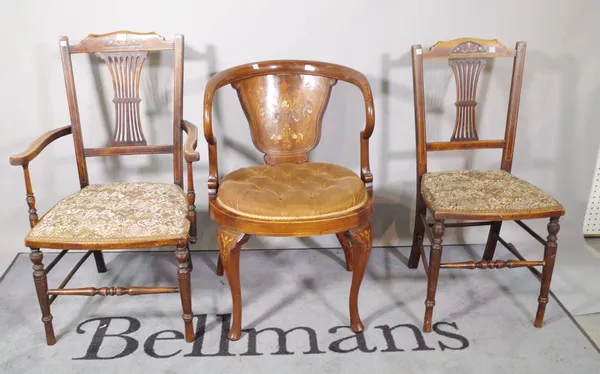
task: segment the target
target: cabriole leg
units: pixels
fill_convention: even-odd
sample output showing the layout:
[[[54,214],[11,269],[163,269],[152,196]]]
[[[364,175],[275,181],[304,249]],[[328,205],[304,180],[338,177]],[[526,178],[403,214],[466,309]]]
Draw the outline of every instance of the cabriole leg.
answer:
[[[350,242],[346,236],[345,237],[345,233],[337,233],[336,236],[338,240],[344,251],[346,266],[346,270],[349,271],[353,271],[354,266],[353,263],[352,247]]]
[[[242,311],[239,266],[240,253],[242,245],[249,239],[248,235],[231,231],[223,228],[218,228],[218,240],[220,248],[220,256],[231,291],[233,308],[232,325],[227,337],[233,341],[239,340],[241,336],[241,315]]]
[[[371,224],[369,223],[365,226],[354,230],[350,230],[347,235],[352,245],[354,265],[349,301],[350,318],[351,328],[353,332],[358,333],[364,331],[364,327],[359,314],[358,305],[358,297],[359,291],[369,259],[373,240],[372,235]]]

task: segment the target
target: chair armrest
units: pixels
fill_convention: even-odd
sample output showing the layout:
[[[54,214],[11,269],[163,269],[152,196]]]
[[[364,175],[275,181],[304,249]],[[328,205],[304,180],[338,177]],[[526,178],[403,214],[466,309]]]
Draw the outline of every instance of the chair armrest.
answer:
[[[23,152],[16,155],[10,156],[10,164],[17,166],[26,166],[31,161],[48,145],[54,141],[64,136],[68,135],[72,133],[72,129],[71,125],[48,131],[32,143],[30,145],[27,150]]]
[[[187,136],[186,140],[184,144],[184,157],[186,162],[190,163],[199,161],[200,157],[199,152],[196,151],[197,144],[198,138],[198,128],[190,122],[183,120],[182,123],[182,129],[186,132]]]
[[[373,187],[373,176],[370,170],[369,155],[369,140],[374,130],[375,118],[374,103],[371,88],[365,76],[358,72],[359,79],[357,79],[357,85],[360,89],[363,95],[365,106],[366,120],[364,129],[360,134],[360,149],[361,171],[361,178],[365,184],[367,190],[372,191]]]
[[[217,90],[221,87],[232,82],[233,80],[233,75],[229,74],[230,69],[222,71],[212,76],[207,83],[205,90],[203,110],[203,127],[205,139],[208,145],[209,176],[207,183],[209,198],[214,199],[217,195],[217,191],[219,184],[218,166],[217,143],[213,133],[212,122],[212,117],[213,101]]]

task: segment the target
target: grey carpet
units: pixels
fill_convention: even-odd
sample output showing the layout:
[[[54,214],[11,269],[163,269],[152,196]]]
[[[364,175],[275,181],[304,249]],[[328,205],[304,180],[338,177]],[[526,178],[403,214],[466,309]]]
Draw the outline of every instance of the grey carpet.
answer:
[[[214,275],[216,252],[193,253],[194,269],[192,275],[194,322],[203,333],[194,344],[184,342],[179,295],[100,297],[59,297],[52,307],[58,344],[46,347],[31,275],[31,265],[26,255],[19,256],[0,284],[0,373],[13,373],[279,373],[598,373],[600,355],[554,299],[550,299],[544,328],[536,329],[532,326],[540,282],[526,269],[500,270],[442,270],[434,317],[436,332],[420,334],[426,286],[423,270],[410,270],[405,265],[408,248],[395,249],[374,249],[360,296],[360,310],[367,329],[364,335],[353,335],[348,327],[348,296],[351,274],[344,270],[342,250],[242,251],[243,328],[248,330],[239,342],[222,340],[223,324],[230,318],[231,302],[227,280]],[[175,255],[167,252],[106,253],[108,273],[97,275],[92,257],[87,261],[70,283],[68,287],[146,285],[176,285]],[[66,255],[49,275],[50,287],[55,287],[78,259],[80,253]],[[450,247],[444,253],[444,261],[463,260],[473,254],[468,248]],[[46,254],[45,264],[55,255]]]

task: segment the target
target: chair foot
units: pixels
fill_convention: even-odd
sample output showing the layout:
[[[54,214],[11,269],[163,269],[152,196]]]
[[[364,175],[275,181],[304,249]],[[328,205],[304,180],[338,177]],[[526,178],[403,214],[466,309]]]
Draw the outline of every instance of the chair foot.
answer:
[[[356,333],[362,333],[364,330],[364,325],[360,321],[356,323],[351,325],[351,330]]]
[[[185,340],[192,343],[195,339],[195,335],[193,327],[193,316],[191,298],[191,284],[189,262],[189,251],[186,245],[181,245],[176,248],[175,254],[178,262],[177,266],[178,268],[178,281],[183,313],[182,317],[184,321]]]
[[[229,332],[227,336],[228,340],[233,341],[238,341],[241,337],[241,333],[238,329],[237,331],[232,328]]]
[[[534,327],[539,328],[543,327],[543,323],[547,302],[548,304],[548,299],[546,298],[539,297],[538,300],[538,308],[536,314],[536,318],[534,322]]]
[[[370,221],[367,225],[357,229],[348,231],[347,236],[351,244],[353,252],[354,268],[352,278],[349,301],[350,319],[350,324],[352,331],[357,332],[365,331],[359,314],[358,303],[358,296],[360,288],[368,262],[372,245],[372,233]]]
[[[426,308],[424,317],[423,332],[428,333],[430,333],[432,329],[431,327],[432,325],[432,319],[433,309],[435,305],[435,301],[431,302],[427,301],[425,302]]]
[[[231,328],[228,335],[228,339],[234,341],[239,339],[241,335],[241,316],[242,311],[240,278],[239,271],[239,265],[240,253],[242,245],[248,241],[249,237],[248,235],[231,231],[223,228],[218,228],[218,239],[220,250],[220,256],[225,274],[228,280],[231,292],[233,308]]]
[[[94,251],[93,253],[98,273],[103,273],[107,272],[107,270],[104,258],[102,251]]]
[[[44,266],[42,262],[43,258],[43,253],[37,248],[31,248],[30,259],[34,265],[33,266],[33,275],[36,292],[42,314],[42,320],[45,329],[46,343],[50,346],[56,344],[56,338],[52,323],[53,317],[50,312],[50,306],[48,294],[48,287],[46,274],[44,270]]]
[[[557,234],[560,230],[559,217],[552,217],[547,225],[548,233],[549,233],[544,252],[544,262],[545,264],[542,271],[542,275],[540,293],[538,299],[538,307],[534,324],[535,327],[540,328],[542,327],[547,303],[548,303],[548,298],[557,249]]]

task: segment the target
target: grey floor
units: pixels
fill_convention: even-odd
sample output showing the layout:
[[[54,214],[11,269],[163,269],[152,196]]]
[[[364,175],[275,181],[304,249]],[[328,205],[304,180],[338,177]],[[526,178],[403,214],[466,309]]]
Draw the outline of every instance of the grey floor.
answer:
[[[566,309],[570,311],[573,317],[589,337],[595,342],[597,346],[600,346],[600,313],[584,313],[578,314],[577,311],[570,310],[569,305],[566,305]],[[0,274],[3,274],[11,264],[15,258],[13,253],[0,252]],[[586,238],[586,244],[600,256],[600,238]],[[558,297],[561,298],[559,293]]]
[[[578,315],[574,316],[575,320],[579,323],[582,328],[595,343],[600,347],[600,313],[593,313],[589,314]],[[586,243],[592,248],[596,250],[600,253],[600,238],[586,239]]]
[[[308,354],[306,334],[298,333],[282,338],[288,353],[281,355],[282,339],[273,333],[251,338],[248,330],[239,342],[227,344],[230,354],[216,357],[215,352],[221,348],[223,316],[231,313],[230,291],[225,279],[214,276],[217,252],[195,252],[192,282],[194,311],[203,315],[202,339],[194,346],[182,340],[181,306],[178,294],[114,298],[61,297],[52,305],[58,344],[46,347],[37,302],[31,291],[31,264],[26,254],[20,255],[0,285],[0,353],[0,373],[92,373],[103,372],[152,373],[195,372],[222,373],[278,373],[285,372],[320,373],[422,373],[425,366],[428,373],[598,373],[600,355],[555,298],[549,302],[543,329],[533,328],[539,283],[527,269],[516,269],[507,276],[505,272],[470,272],[449,270],[440,274],[434,318],[442,333],[420,334],[426,286],[423,272],[406,268],[409,247],[373,249],[359,298],[361,314],[367,328],[362,338],[365,349],[355,353],[359,338],[348,340],[348,290],[352,274],[344,270],[342,249],[244,251],[242,261],[243,328],[257,331],[276,328],[284,331],[301,327],[315,332],[309,351],[319,351]],[[109,272],[98,275],[92,260],[85,262],[68,287],[98,285],[174,285],[177,278],[174,255],[166,252],[144,253],[114,252],[105,254]],[[67,254],[48,276],[50,285],[56,285],[83,254]],[[447,252],[446,261],[463,261],[481,252],[482,248],[457,247]],[[150,337],[168,331],[176,337],[152,343]],[[131,321],[138,321],[126,340],[114,337],[133,326]],[[499,259],[506,260],[511,254],[499,253]],[[46,260],[51,261],[56,254],[47,254]],[[384,334],[387,325],[391,335]]]

